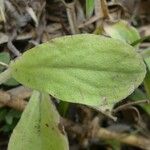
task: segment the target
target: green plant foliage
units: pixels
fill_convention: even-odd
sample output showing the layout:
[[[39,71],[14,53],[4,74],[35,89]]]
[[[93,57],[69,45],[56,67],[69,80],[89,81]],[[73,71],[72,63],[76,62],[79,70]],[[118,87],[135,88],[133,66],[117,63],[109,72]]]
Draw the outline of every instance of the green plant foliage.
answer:
[[[11,136],[10,141],[8,146],[8,150],[69,150],[68,145],[67,139],[64,132],[63,128],[60,123],[60,120],[59,115],[54,106],[50,100],[48,94],[39,94],[41,93],[35,91],[32,96],[24,112],[23,113],[21,118],[18,124],[14,130]]]
[[[111,148],[113,150],[120,150],[121,148],[121,143],[116,140],[106,140],[106,144],[108,144]]]
[[[147,49],[146,49],[141,52],[141,56],[142,55],[144,60],[147,67],[147,71],[146,75],[144,79],[144,87],[146,92],[146,96],[144,98],[144,92],[142,95],[142,92],[136,91],[135,95],[134,93],[134,98],[132,95],[131,99],[134,100],[138,100],[150,98],[150,48],[149,48]],[[140,106],[143,108],[150,116],[150,105],[148,104],[144,104]]]
[[[139,39],[133,42],[131,45],[134,46],[145,41],[150,40],[150,35],[148,36],[141,37],[140,39]]]
[[[143,49],[141,51],[141,55],[144,57],[142,58],[146,58],[150,57],[150,46],[149,48]]]
[[[75,103],[79,103],[97,107],[101,109],[111,109],[116,102],[123,99],[133,92],[135,88],[139,86],[143,80],[146,71],[144,62],[138,53],[129,45],[123,42],[122,41],[97,35],[87,34],[81,34],[83,35],[66,36],[54,39],[48,42],[49,43],[42,44],[24,53],[23,56],[14,62],[11,63],[10,67],[13,77],[19,82],[31,88],[50,93],[53,96],[59,99],[66,101]]]
[[[104,25],[104,29],[107,34],[111,37],[117,39],[119,39],[123,41],[129,43],[127,44],[131,44],[136,41],[140,39],[140,36],[136,28],[133,27],[128,24],[128,22],[122,21],[122,20],[114,24],[108,25]]]
[[[0,62],[2,62],[8,64],[9,64],[10,60],[10,56],[9,53],[5,52],[1,52],[0,55]],[[12,78],[10,79],[2,84],[5,84],[3,85],[11,86],[15,86],[19,84],[15,79]],[[4,66],[0,65],[0,71],[1,73],[4,69]]]
[[[7,86],[16,86],[20,84],[15,80],[16,79],[11,78],[9,79],[4,83],[3,84]]]
[[[149,99],[150,97],[150,71],[148,70],[146,74],[146,76],[144,80],[144,85],[146,93]]]
[[[147,49],[142,51],[141,54],[143,57],[149,71],[150,71],[150,48]]]
[[[133,92],[135,93],[133,93],[129,96],[130,100],[135,101],[144,100],[148,99],[148,97],[144,92],[139,89],[137,89]],[[148,112],[146,113],[150,115],[150,104],[145,103],[147,104],[142,103],[144,104],[139,104],[143,109],[144,111],[145,109],[145,112]]]
[[[92,13],[93,13],[95,2],[95,0],[86,0],[86,15],[88,18],[91,17]]]
[[[148,97],[150,98],[150,49],[149,48],[147,49],[142,51],[141,55],[142,55],[144,60],[147,67],[147,71],[146,76],[144,80],[144,86]]]
[[[134,100],[138,100],[136,101],[140,100],[143,100],[148,98],[145,94],[144,92],[139,89],[135,89],[135,90],[129,97],[129,99]]]
[[[0,62],[2,62],[8,64],[10,61],[10,57],[9,53],[5,52],[1,52],[0,55]],[[4,68],[4,67],[0,65],[0,73]]]
[[[11,133],[13,129],[16,125],[21,115],[21,113],[13,109],[8,108],[10,109],[3,107],[5,108],[0,108],[0,123],[1,125],[0,130],[0,134],[2,133],[9,134]]]
[[[12,75],[11,74],[11,69],[8,69],[4,71],[5,72],[0,73],[0,85],[6,83],[10,78],[11,80]]]

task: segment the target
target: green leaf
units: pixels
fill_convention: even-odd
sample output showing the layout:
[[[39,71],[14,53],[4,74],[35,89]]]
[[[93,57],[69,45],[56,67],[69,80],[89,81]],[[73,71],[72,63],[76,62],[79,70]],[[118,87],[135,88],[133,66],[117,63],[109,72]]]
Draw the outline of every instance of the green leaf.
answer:
[[[12,76],[19,82],[31,88],[40,90],[41,91],[45,91],[49,93],[53,96],[61,100],[75,103],[79,103],[97,107],[101,109],[111,109],[113,106],[113,104],[125,98],[135,90],[142,82],[146,72],[144,63],[140,55],[135,51],[133,47],[119,40],[109,38],[97,35],[87,34],[81,34],[83,35],[66,36],[54,39],[48,42],[49,43],[42,44],[24,53],[22,57],[17,60],[10,65],[10,68],[12,72]]]
[[[128,97],[133,101],[146,100],[148,98],[147,95],[144,95],[146,94],[139,89],[136,89],[133,94]],[[143,109],[144,110],[146,111],[144,112],[148,112],[146,113],[150,115],[150,104],[145,103],[147,104],[144,103],[143,104],[139,104]]]
[[[8,114],[5,116],[6,123],[10,125],[12,124],[13,120],[13,116]]]
[[[139,89],[135,89],[135,90],[129,97],[129,99],[134,100],[138,100],[136,101],[140,100],[143,100],[148,98],[145,94],[144,92]]]
[[[10,57],[9,53],[5,52],[1,52],[0,55],[0,62],[2,62],[8,64],[10,61]],[[4,67],[0,65],[0,73],[4,68]]]
[[[147,49],[142,51],[141,54],[142,55],[144,60],[147,67],[147,71],[146,76],[144,80],[144,86],[148,97],[150,98],[150,49],[149,48]]]
[[[149,71],[150,71],[150,48],[147,49],[142,51],[141,54],[143,57]]]
[[[148,70],[145,77],[144,82],[144,86],[146,93],[149,99],[150,97],[150,71]]]
[[[141,53],[144,58],[150,57],[150,47],[143,49],[141,49]]]
[[[48,94],[39,94],[41,93],[35,91],[32,96],[24,112],[23,113],[21,118],[18,124],[14,130],[11,136],[8,147],[8,150],[69,150],[68,145],[67,139],[65,135],[62,127],[60,123],[60,120],[59,115],[54,106],[50,100]]]
[[[0,108],[0,122],[4,121],[5,119],[6,114],[7,116],[7,109],[5,108]]]
[[[12,72],[10,68],[8,68],[8,69],[1,73],[0,74],[0,85],[8,81],[12,76],[11,74]]]
[[[131,44],[136,41],[140,39],[140,36],[136,28],[135,28],[128,24],[128,22],[122,21],[122,20],[118,22],[110,25],[106,24],[108,25],[104,25],[104,29],[105,31],[110,37],[121,40],[128,43],[129,44]]]
[[[11,78],[9,79],[4,83],[3,84],[7,86],[16,86],[20,84],[15,80],[16,79]]]
[[[110,146],[112,150],[120,150],[121,148],[121,143],[119,141],[115,140],[111,140],[113,139],[109,140],[106,140],[106,142],[109,146],[109,148]]]
[[[13,122],[13,120],[17,118],[18,120],[20,118],[21,114],[21,112],[19,112],[13,109],[9,109],[6,115],[5,116],[5,120],[7,124],[11,125]]]
[[[91,17],[92,13],[93,13],[95,2],[95,0],[86,0],[86,15],[88,18]]]
[[[131,45],[134,46],[145,41],[150,40],[150,35],[148,36],[146,36],[139,39],[133,42]]]
[[[141,54],[143,56],[145,63],[147,67],[147,71],[146,75],[144,79],[144,86],[146,93],[147,97],[145,99],[150,98],[150,48],[146,48],[148,49],[142,51]],[[143,104],[141,107],[150,115],[150,104]],[[135,100],[139,100],[136,98],[132,99]],[[144,97],[142,98],[144,99]]]
[[[9,53],[5,52],[1,52],[0,55],[0,62],[2,62],[8,64],[9,64],[10,60],[10,56]],[[15,86],[19,84],[15,79],[11,78],[9,79],[7,79],[9,80],[3,83],[3,84],[9,86]],[[4,68],[5,67],[0,65],[0,72],[2,72]]]

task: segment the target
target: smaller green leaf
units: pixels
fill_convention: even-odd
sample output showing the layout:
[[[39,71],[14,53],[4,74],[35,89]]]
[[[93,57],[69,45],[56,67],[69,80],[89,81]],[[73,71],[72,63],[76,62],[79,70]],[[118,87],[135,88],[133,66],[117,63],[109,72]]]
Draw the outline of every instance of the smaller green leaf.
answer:
[[[8,147],[8,150],[69,150],[68,146],[68,142],[63,129],[62,125],[60,124],[60,120],[59,115],[49,98],[49,95],[47,94],[40,93],[35,91],[32,96],[24,112],[23,113],[21,118],[18,124],[14,130],[11,136]]]
[[[144,60],[147,67],[147,71],[146,76],[144,80],[144,86],[147,94],[150,99],[150,49],[149,48],[147,49],[142,51],[141,54],[142,55]]]
[[[58,110],[61,116],[65,117],[68,111],[70,104],[70,103],[62,101],[60,101],[58,108]]]
[[[1,73],[0,74],[0,85],[8,81],[12,76],[12,74],[10,73],[12,73],[10,68],[8,68],[8,69]]]
[[[135,41],[139,40],[140,38],[140,36],[137,30],[126,22],[121,20],[121,21],[118,22],[113,24],[108,24],[110,25],[106,24],[104,26],[104,30],[110,37],[121,40],[129,44],[131,44]]]
[[[6,123],[11,125],[13,121],[13,119],[17,119],[15,118],[19,119],[21,116],[21,112],[17,111],[13,109],[8,109],[8,111],[6,115],[5,116]]]
[[[134,46],[147,40],[150,40],[150,35],[148,36],[146,36],[139,39],[133,42],[131,45]]]
[[[2,62],[6,64],[9,64],[10,60],[10,56],[9,53],[5,52],[1,52],[0,55],[0,62]],[[9,86],[15,86],[19,84],[15,79],[11,78],[9,79],[5,82],[2,84]],[[4,66],[0,65],[0,72],[2,72],[4,70]]]
[[[94,1],[96,0],[86,0],[86,14],[87,18],[91,17],[92,14],[94,9],[94,3],[95,5]]]
[[[5,52],[1,52],[0,55],[0,62],[2,62],[8,64],[10,61],[10,57],[9,53]],[[1,71],[5,68],[4,67],[0,65],[0,72],[3,72]]]
[[[9,79],[4,83],[3,84],[7,86],[16,86],[20,84],[13,78],[11,78]]]
[[[144,87],[147,94],[148,98],[150,98],[150,71],[148,69],[144,80]]]
[[[5,120],[5,116],[7,113],[7,109],[5,108],[0,108],[0,121],[4,121]]]
[[[142,58],[146,58],[150,57],[150,47],[149,47],[145,49],[142,49],[141,51],[141,55],[144,57]]]
[[[121,143],[119,141],[115,140],[106,140],[106,142],[110,147],[111,145],[111,149],[114,150],[120,150],[121,146]]]
[[[13,109],[9,109],[8,115],[10,115],[14,118],[20,118],[21,116],[21,112],[18,111]]]
[[[135,101],[144,100],[145,98],[145,101],[148,97],[144,92],[139,89],[137,89],[133,92],[135,93],[133,93],[129,96],[130,100]],[[146,113],[150,115],[150,104],[139,104],[143,109],[144,111],[145,109],[145,112],[148,112]]]
[[[6,123],[10,125],[12,124],[13,120],[13,116],[9,114],[8,113],[5,117]]]
[[[135,89],[135,91],[128,97],[132,100],[138,100],[147,99],[147,97],[145,93],[139,89]]]
[[[147,67],[147,71],[144,81],[144,87],[148,98],[150,98],[150,48],[149,48],[145,50],[141,53],[143,57]],[[150,116],[150,105],[149,104],[145,104],[143,107],[143,108]]]

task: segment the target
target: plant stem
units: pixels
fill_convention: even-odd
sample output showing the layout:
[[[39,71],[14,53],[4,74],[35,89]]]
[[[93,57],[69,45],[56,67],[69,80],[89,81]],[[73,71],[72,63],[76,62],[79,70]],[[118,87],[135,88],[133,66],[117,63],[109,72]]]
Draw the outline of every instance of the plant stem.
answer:
[[[149,104],[150,102],[150,100],[146,99],[147,100],[141,100],[134,102],[130,102],[120,106],[113,110],[113,113],[115,113],[123,109],[125,109],[129,107],[130,106],[139,104],[144,103],[145,103]]]
[[[0,76],[0,85],[5,82],[9,79],[11,78],[11,69],[9,67],[8,69],[1,73]]]
[[[0,65],[5,67],[8,68],[8,65],[6,63],[0,62]]]

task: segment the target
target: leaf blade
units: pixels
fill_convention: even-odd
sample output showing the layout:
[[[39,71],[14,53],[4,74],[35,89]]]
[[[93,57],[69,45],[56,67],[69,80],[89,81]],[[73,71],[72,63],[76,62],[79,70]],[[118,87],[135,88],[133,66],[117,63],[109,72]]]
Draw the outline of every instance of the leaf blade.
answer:
[[[59,115],[53,105],[49,98],[48,94],[40,94],[39,92],[35,91],[34,91],[28,105],[23,113],[21,118],[18,124],[14,130],[12,135],[11,136],[8,147],[8,150],[25,150],[29,149],[36,150],[43,150],[43,149],[47,150],[51,149],[52,150],[57,150],[55,149],[62,150],[68,150],[68,143],[66,137],[60,131],[58,127],[59,121],[60,123],[59,116]],[[59,141],[59,144],[55,144],[58,143]]]
[[[84,104],[92,106],[101,106],[101,108],[106,105],[110,107],[114,103],[124,98],[133,92],[133,91],[142,81],[145,75],[145,66],[142,59],[138,53],[129,45],[123,42],[117,40],[104,37],[96,35],[88,34],[81,35],[67,36],[65,37],[57,38],[47,43],[41,45],[25,53],[23,57],[11,64],[12,74],[15,79],[23,84],[32,88],[37,89],[41,91],[45,91],[49,93],[55,97],[65,101]]]
[[[121,40],[128,43],[129,44],[131,44],[136,41],[140,39],[140,35],[137,30],[137,29],[132,26],[128,24],[129,23],[122,20],[118,22],[111,25],[106,24],[105,26],[104,24],[104,29],[107,34],[113,38]],[[136,46],[139,44],[134,45]]]

